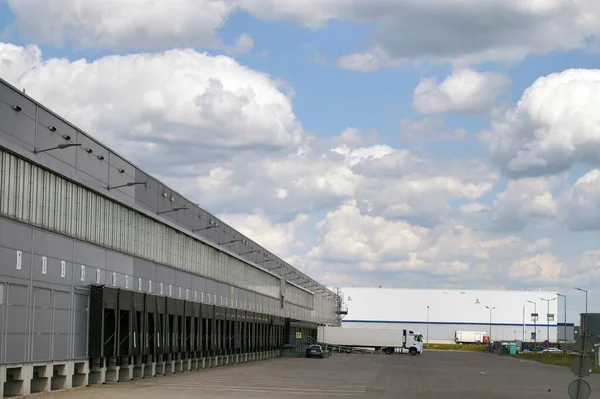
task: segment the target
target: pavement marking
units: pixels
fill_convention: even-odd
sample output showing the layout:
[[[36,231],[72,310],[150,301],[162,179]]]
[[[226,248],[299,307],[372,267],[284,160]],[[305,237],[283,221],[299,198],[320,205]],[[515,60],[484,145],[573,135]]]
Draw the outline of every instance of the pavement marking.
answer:
[[[209,387],[200,385],[198,386],[182,386],[180,385],[175,387],[179,390],[210,391],[222,391],[262,393],[285,393],[286,395],[293,394],[316,395],[322,396],[325,395],[348,396],[363,396],[366,392],[366,390],[359,390],[351,391],[322,389],[296,388],[259,387],[249,387],[245,388],[239,387],[227,387],[219,386]],[[170,388],[170,386],[160,385],[152,389],[161,388]]]

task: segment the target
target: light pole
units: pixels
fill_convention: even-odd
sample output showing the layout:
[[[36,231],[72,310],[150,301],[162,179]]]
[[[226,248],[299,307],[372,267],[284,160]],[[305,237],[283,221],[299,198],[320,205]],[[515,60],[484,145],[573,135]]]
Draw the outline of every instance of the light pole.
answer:
[[[588,291],[580,288],[575,287],[575,289],[580,291],[585,292],[586,301],[585,312],[585,326],[582,326],[584,331],[586,331],[588,322],[587,320],[588,314]]]
[[[428,304],[427,309],[427,319],[426,330],[427,348],[428,349],[429,338],[428,334],[429,316],[429,310],[430,306]]]
[[[522,341],[525,342],[525,314],[526,304],[524,304],[523,307],[523,316],[522,333]]]
[[[564,297],[564,336],[563,338],[565,343],[564,352],[564,356],[566,360],[566,350],[568,341],[567,340],[567,299],[566,295],[563,295],[559,293],[556,293],[557,297],[561,297],[560,296]]]
[[[550,323],[550,317],[549,306],[550,302],[557,299],[557,298],[548,299],[540,298],[542,300],[547,302],[547,338],[548,342],[550,342],[550,338],[549,333],[550,326],[549,321]],[[553,320],[554,319],[554,315],[552,315]]]
[[[534,313],[531,314],[531,318],[534,323],[534,346],[535,350],[537,350],[537,348],[535,348],[537,345],[537,317],[538,319],[537,310],[537,303],[529,300],[525,301],[534,304]]]
[[[497,307],[494,307],[486,306],[487,310],[488,308],[490,312],[490,320],[489,324],[490,330],[490,336],[489,334],[490,344],[493,340],[492,339],[492,311]]]

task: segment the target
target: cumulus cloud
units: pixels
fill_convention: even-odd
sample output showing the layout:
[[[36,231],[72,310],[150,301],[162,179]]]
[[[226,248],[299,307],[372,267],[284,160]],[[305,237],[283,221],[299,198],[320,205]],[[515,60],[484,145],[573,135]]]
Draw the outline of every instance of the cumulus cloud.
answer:
[[[265,152],[287,151],[296,148],[302,137],[303,130],[292,109],[291,99],[282,91],[286,88],[279,82],[267,75],[241,65],[233,59],[225,56],[213,56],[191,50],[173,50],[159,53],[104,57],[91,62],[82,59],[74,62],[52,58],[36,64],[29,60],[40,50],[31,48],[21,50],[19,61],[7,66],[0,64],[0,75],[11,74],[16,85],[27,89],[28,93],[68,119],[110,145],[119,147],[120,152],[147,166],[161,165],[160,173],[168,174],[171,169],[182,175],[195,176],[207,170],[205,166],[216,160],[225,161],[241,148],[259,156]],[[8,57],[0,50],[0,58],[13,57],[14,49],[9,48]],[[63,90],[74,86],[78,90]]]
[[[553,254],[546,252],[530,257],[526,257],[514,262],[510,267],[509,272],[510,277],[514,279],[523,279],[532,282],[541,283],[555,283],[560,282],[561,272],[564,268],[564,264],[559,261]]]
[[[468,67],[455,70],[439,84],[436,78],[423,78],[415,89],[413,94],[412,105],[419,113],[426,114],[458,113],[477,114],[489,113],[496,104],[497,98],[506,91],[511,82],[510,76],[495,72],[478,72]]]
[[[467,131],[464,129],[457,129],[453,131],[447,131],[444,126],[443,119],[436,117],[431,117],[418,120],[403,119],[400,123],[401,138],[412,140],[431,141],[459,141],[465,139],[467,136]]]
[[[573,231],[583,231],[600,230],[600,170],[596,169],[587,173],[576,181],[573,186],[567,193],[564,199],[565,218],[566,226]]]
[[[349,201],[326,214],[322,221],[318,223],[318,237],[314,246],[306,255],[308,268],[328,276],[332,281],[337,278],[343,281],[356,274],[362,274],[371,279],[375,276],[380,276],[379,284],[385,279],[386,286],[404,285],[411,281],[422,281],[423,276],[427,277],[429,285],[461,283],[470,282],[478,285],[508,283],[514,278],[521,278],[505,266],[521,261],[519,257],[526,249],[540,251],[547,250],[547,240],[543,239],[533,243],[512,235],[499,237],[458,224],[428,228],[416,226],[404,221],[389,220],[383,217],[368,215],[361,211],[355,201]],[[543,272],[543,281],[557,282],[551,268]],[[529,256],[538,256],[544,253],[535,253]]]
[[[355,199],[374,213],[407,220],[421,220],[425,226],[441,222],[439,211],[451,211],[447,201],[454,198],[476,199],[491,188],[493,181],[488,171],[477,172],[477,167],[466,163],[463,169],[445,168],[442,174],[433,162],[423,160],[408,151],[381,144],[374,132],[363,132],[350,128],[333,138],[321,139],[306,136],[293,111],[287,88],[270,76],[250,69],[225,56],[214,56],[189,50],[174,50],[165,52],[104,57],[90,63],[85,60],[46,59],[32,66],[27,57],[17,57],[10,69],[19,71],[13,82],[62,115],[192,198],[202,198],[203,205],[218,212],[247,213],[256,208],[268,209],[273,216],[324,211],[346,200]],[[65,91],[64,87],[79,88]]]
[[[9,43],[4,43],[0,42],[0,77],[12,83],[17,82],[24,73],[29,71],[41,63],[41,50],[36,46],[31,45],[26,47],[16,46]]]
[[[22,36],[40,43],[64,44],[71,43],[81,48],[138,49],[157,50],[176,47],[221,47],[215,32],[226,24],[228,16],[239,10],[247,11],[258,18],[272,20],[295,20],[312,29],[322,28],[330,20],[352,21],[373,23],[378,27],[365,43],[363,51],[341,57],[338,62],[345,68],[370,71],[386,66],[399,65],[414,60],[449,61],[462,65],[486,61],[518,60],[532,53],[542,54],[555,50],[568,50],[584,48],[591,37],[599,32],[599,12],[595,0],[553,0],[524,3],[519,0],[495,0],[491,1],[467,0],[406,0],[393,2],[386,0],[347,0],[175,0],[167,2],[148,0],[131,0],[126,2],[115,0],[31,0],[27,1],[7,0],[15,16]]]
[[[246,53],[252,50],[254,46],[254,41],[251,36],[245,33],[239,36],[236,40],[235,47],[236,52],[241,53]]]
[[[465,199],[471,201],[477,199],[490,192],[493,187],[493,182],[485,180],[470,182],[455,176],[443,175],[441,172],[439,176],[411,176],[401,179],[373,179],[368,181],[362,189],[359,198],[363,197],[369,199],[375,212],[386,217],[394,219],[403,219],[419,225],[430,226],[442,223],[453,214],[453,208],[448,202],[453,199]]]
[[[529,253],[540,253],[547,252],[551,249],[552,241],[551,239],[547,238],[542,238],[530,244],[525,247],[524,252]]]
[[[378,70],[383,67],[398,66],[402,65],[404,63],[395,60],[387,54],[385,50],[378,46],[376,46],[367,52],[350,54],[339,57],[337,61],[339,66],[344,69],[365,72],[373,72]]]
[[[572,69],[553,74],[537,79],[533,85],[526,90],[517,105],[492,123],[491,129],[481,135],[481,139],[490,147],[494,162],[501,167],[504,173],[511,178],[534,176],[552,175],[568,169],[573,165],[579,163],[594,165],[600,165],[600,78],[600,70]]]
[[[160,50],[177,47],[220,47],[219,41],[215,36],[215,30],[223,26],[227,17],[235,8],[235,2],[224,0],[172,0],[168,1],[138,0],[123,1],[119,0],[89,0],[85,1],[73,0],[6,0],[16,18],[17,24],[22,36],[41,44],[49,43],[55,45],[71,44],[81,48],[106,48],[116,50],[128,50],[135,49]]]
[[[302,214],[298,214],[291,221],[276,223],[271,220],[264,212],[259,211],[251,214],[236,214],[228,213],[220,216],[227,224],[234,226],[240,232],[248,237],[252,237],[254,241],[268,245],[268,250],[287,261],[292,261],[293,254],[298,251],[305,252],[307,243],[303,242],[298,234],[298,230],[309,221],[309,216]]]
[[[322,27],[330,20],[344,20],[376,23],[378,28],[366,43],[364,51],[339,58],[340,65],[346,68],[371,71],[384,66],[397,65],[414,60],[451,61],[460,64],[505,60],[510,61],[519,60],[531,53],[543,54],[555,50],[567,50],[585,48],[587,39],[598,33],[599,12],[595,0],[572,1],[566,0],[534,1],[525,3],[519,0],[496,0],[492,1],[466,0],[433,0],[425,2],[418,0],[409,0],[392,2],[385,0],[366,1],[308,0],[241,0],[242,7],[261,18],[277,20],[294,19],[313,29]],[[486,26],[482,31],[482,20]]]
[[[317,225],[321,233],[319,244],[308,253],[309,257],[340,261],[349,261],[378,263],[382,261],[406,257],[412,252],[416,251],[423,245],[422,236],[426,233],[426,229],[411,225],[403,221],[390,222],[381,217],[362,216],[354,201],[351,201],[328,213],[322,221]]]
[[[509,181],[507,189],[497,195],[493,205],[493,222],[495,231],[519,231],[524,229],[527,224],[552,220],[556,217],[559,209],[559,205],[552,193],[553,183],[552,179],[546,178],[524,178],[524,179]]]
[[[471,215],[475,214],[486,213],[490,211],[491,209],[492,208],[488,205],[482,204],[477,202],[474,202],[464,205],[459,208],[461,212]]]
[[[497,174],[480,161],[466,159],[444,163],[418,158],[405,151],[398,151],[384,157],[363,162],[357,169],[366,177],[357,194],[357,198],[368,200],[373,213],[393,219],[402,219],[410,222],[429,227],[442,223],[452,217],[455,212],[449,201],[460,199],[470,201],[477,200],[491,191],[497,179]]]

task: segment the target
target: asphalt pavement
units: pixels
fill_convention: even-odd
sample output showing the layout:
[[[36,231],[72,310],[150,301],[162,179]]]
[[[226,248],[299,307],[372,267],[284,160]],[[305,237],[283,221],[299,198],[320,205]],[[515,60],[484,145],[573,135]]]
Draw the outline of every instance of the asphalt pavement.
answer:
[[[114,398],[142,399],[165,398],[176,399],[199,398],[229,398],[233,399],[250,398],[382,398],[431,399],[435,398],[480,399],[536,398],[559,399],[568,398],[567,389],[569,383],[575,379],[569,368],[542,364],[499,355],[480,353],[431,351],[417,356],[401,355],[351,354],[335,354],[327,359],[281,358],[258,362],[190,372],[101,386],[95,386],[41,395],[52,399],[73,398],[99,399]],[[600,375],[594,374],[586,379],[592,387],[592,397],[600,397]]]

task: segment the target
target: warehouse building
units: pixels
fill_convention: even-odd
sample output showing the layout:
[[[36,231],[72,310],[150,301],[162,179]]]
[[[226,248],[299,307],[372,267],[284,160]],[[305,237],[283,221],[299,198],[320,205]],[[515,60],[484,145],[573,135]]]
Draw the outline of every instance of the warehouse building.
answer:
[[[573,323],[565,323],[564,297],[557,297],[555,292],[500,290],[460,290],[369,288],[342,287],[344,304],[347,308],[347,313],[342,322],[343,327],[356,328],[405,328],[421,332],[426,342],[453,343],[456,331],[470,331],[485,332],[493,341],[506,340],[520,340],[530,342],[542,342],[546,340],[556,342],[564,340],[573,341]]]
[[[317,324],[338,322],[339,302],[337,295],[195,204],[15,88],[0,79],[0,395],[13,396],[96,383],[119,381],[278,356],[278,349],[301,333],[304,341],[315,335]]]

